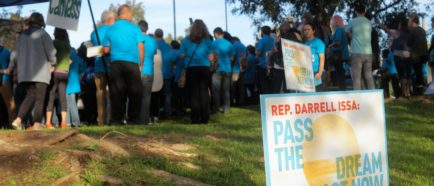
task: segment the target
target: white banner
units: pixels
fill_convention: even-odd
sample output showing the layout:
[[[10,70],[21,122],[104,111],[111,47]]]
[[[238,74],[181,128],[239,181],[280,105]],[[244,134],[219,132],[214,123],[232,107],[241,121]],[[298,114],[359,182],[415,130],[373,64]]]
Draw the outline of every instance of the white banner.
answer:
[[[315,92],[314,78],[314,74],[312,68],[312,55],[309,46],[304,45],[299,43],[284,39],[282,39],[282,47],[285,76],[287,89],[291,90],[295,90],[305,92]]]
[[[264,151],[267,185],[293,185],[302,186],[306,185],[319,186],[389,186],[385,115],[383,93],[380,89],[371,91],[357,91],[297,94],[261,95],[261,108]]]
[[[75,32],[78,28],[78,23],[80,15],[81,6],[82,0],[51,0],[50,3],[49,10],[47,18],[47,25],[49,25],[69,30],[74,30]]]

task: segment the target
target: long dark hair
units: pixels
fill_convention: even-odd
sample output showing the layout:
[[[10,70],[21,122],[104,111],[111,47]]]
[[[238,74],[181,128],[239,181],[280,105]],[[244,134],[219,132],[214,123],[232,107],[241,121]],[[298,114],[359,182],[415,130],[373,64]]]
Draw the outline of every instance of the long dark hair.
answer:
[[[45,26],[44,18],[42,14],[37,12],[33,12],[29,18],[29,27],[32,28],[44,28]]]
[[[54,31],[54,34],[53,34],[56,40],[59,40],[64,41],[69,43],[69,37],[67,31],[65,29],[59,28],[56,27]]]
[[[210,35],[207,27],[204,22],[200,19],[196,19],[192,25],[190,32],[189,38],[192,42],[199,43],[202,39],[206,38]]]

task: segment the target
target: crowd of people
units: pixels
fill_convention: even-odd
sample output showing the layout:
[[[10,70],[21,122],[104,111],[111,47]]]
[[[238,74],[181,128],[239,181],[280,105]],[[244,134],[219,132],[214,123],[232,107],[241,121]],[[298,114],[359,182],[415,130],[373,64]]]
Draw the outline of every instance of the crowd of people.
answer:
[[[163,30],[157,29],[152,33],[148,33],[148,24],[144,19],[137,24],[132,23],[132,12],[129,6],[121,5],[117,13],[104,11],[101,17],[101,22],[97,29],[91,33],[90,40],[92,46],[102,46],[101,57],[88,58],[86,53],[90,43],[83,43],[77,51],[71,47],[67,31],[57,27],[54,32],[54,41],[44,29],[45,25],[43,15],[35,12],[24,21],[15,48],[11,53],[0,44],[0,67],[2,75],[0,86],[0,92],[7,109],[8,126],[17,129],[29,128],[34,129],[60,127],[79,127],[81,123],[94,123],[99,125],[154,124],[164,119],[185,115],[188,107],[192,124],[208,124],[211,114],[228,112],[231,106],[240,106],[250,104],[258,104],[259,94],[275,94],[293,92],[286,89],[284,66],[281,43],[282,38],[305,44],[310,47],[313,56],[312,63],[316,91],[340,90],[345,91],[350,85],[355,90],[379,88],[376,84],[384,88],[386,97],[390,97],[389,80],[393,86],[393,94],[396,98],[422,94],[427,82],[424,72],[429,56],[426,33],[420,26],[418,14],[411,14],[408,19],[400,21],[397,31],[381,26],[392,38],[389,47],[382,52],[383,62],[374,75],[375,62],[378,58],[375,53],[377,46],[372,22],[365,16],[365,9],[362,5],[354,8],[356,16],[346,26],[341,16],[333,16],[330,22],[330,29],[309,14],[304,14],[299,23],[295,20],[287,20],[274,30],[268,26],[261,27],[261,32],[256,44],[246,46],[236,37],[232,36],[219,27],[213,30],[212,36],[203,20],[197,19],[192,24],[183,40],[166,43]],[[429,65],[434,65],[432,56]]]

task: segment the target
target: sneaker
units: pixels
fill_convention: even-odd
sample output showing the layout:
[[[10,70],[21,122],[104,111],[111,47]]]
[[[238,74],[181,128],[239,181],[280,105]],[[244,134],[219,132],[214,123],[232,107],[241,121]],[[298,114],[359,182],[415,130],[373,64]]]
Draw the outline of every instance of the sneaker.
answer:
[[[45,126],[45,128],[50,129],[54,129],[54,128],[51,123],[46,123]]]
[[[18,130],[22,130],[22,128],[21,121],[19,119],[15,119],[12,123],[11,126],[12,124],[13,129]]]
[[[30,130],[41,130],[45,128],[41,123],[35,122],[33,126],[32,126]]]
[[[65,123],[61,123],[60,128],[64,129],[69,127],[68,126],[66,123]]]

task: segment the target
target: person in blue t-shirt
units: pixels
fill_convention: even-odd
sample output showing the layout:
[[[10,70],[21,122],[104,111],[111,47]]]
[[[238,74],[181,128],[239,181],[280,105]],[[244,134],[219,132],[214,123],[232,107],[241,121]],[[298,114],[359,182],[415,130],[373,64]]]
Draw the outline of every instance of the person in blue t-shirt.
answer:
[[[394,59],[393,52],[389,52],[391,51],[387,49],[382,51],[382,59],[383,57],[382,70],[383,74],[382,75],[382,87],[384,91],[384,95],[385,99],[390,97],[389,86],[389,82],[391,82],[395,98],[399,98],[401,95],[401,89],[399,84],[399,80],[397,68],[396,68]]]
[[[372,25],[370,21],[365,17],[365,7],[362,5],[358,5],[354,8],[357,17],[351,20],[346,27],[346,32],[350,35],[351,41],[351,65],[353,80],[353,90],[361,90],[363,86],[362,87],[362,82],[366,82],[367,89],[371,90],[375,88],[372,73],[372,66],[373,60],[371,40]],[[363,77],[364,81],[361,81]]]
[[[187,70],[186,80],[191,99],[191,116],[192,124],[207,124],[209,120],[209,97],[208,93],[210,82],[210,69],[211,63],[215,61],[215,56],[211,41],[209,37],[209,32],[207,27],[203,21],[198,19],[193,22],[189,36],[184,39],[181,44],[181,58],[185,57],[185,67]]]
[[[232,68],[232,74],[231,95],[231,101],[236,105],[243,105],[245,101],[245,89],[243,81],[243,73],[241,73],[241,65],[240,61],[245,59],[246,57],[247,59],[247,50],[246,46],[242,43],[238,37],[232,37],[232,43],[234,47],[235,52],[233,65]]]
[[[271,83],[268,77],[268,65],[266,60],[266,56],[268,52],[272,51],[272,50],[275,45],[275,40],[270,36],[271,32],[271,28],[268,26],[263,26],[261,29],[262,34],[262,38],[258,41],[256,49],[256,55],[258,59],[257,77],[259,82],[258,86],[260,94],[265,94],[270,93],[271,89],[270,84],[271,86]]]
[[[127,123],[140,123],[141,96],[142,96],[141,70],[143,65],[144,55],[144,37],[139,27],[130,22],[132,19],[132,13],[131,8],[127,5],[122,5],[118,11],[118,15],[119,19],[108,29],[103,43],[104,49],[104,53],[110,55],[112,67],[111,72],[111,89],[111,105],[112,109],[111,122],[113,124],[124,124],[124,117],[127,116]],[[127,99],[128,97],[128,113],[126,113]]]
[[[344,29],[345,29],[344,23],[342,17],[338,15],[332,16],[331,25],[333,35],[332,36],[332,44],[329,45],[333,53],[331,58],[328,57],[328,63],[333,65],[335,68],[335,73],[333,77],[335,77],[333,82],[337,84],[340,90],[344,91],[346,89],[344,63],[349,62],[348,39]]]
[[[247,48],[247,63],[245,67],[242,68],[246,70],[243,73],[243,82],[246,89],[247,103],[250,104],[254,104],[257,99],[257,93],[255,85],[256,83],[256,77],[257,59],[255,55],[255,47],[251,45],[250,44]]]
[[[228,112],[230,105],[230,81],[232,68],[231,67],[231,63],[234,58],[235,52],[234,48],[230,42],[224,38],[223,39],[224,34],[223,30],[219,27],[214,29],[214,35],[216,39],[213,43],[213,46],[218,59],[216,72],[212,76],[212,81],[213,105],[212,110],[214,113],[219,110],[222,102],[223,102],[223,112]],[[221,103],[221,97],[223,98]]]
[[[145,38],[144,42],[145,50],[144,63],[142,69],[141,82],[142,80],[142,104],[140,114],[140,120],[142,124],[150,124],[150,108],[153,82],[154,68],[154,57],[157,53],[157,48],[158,48],[156,39],[151,36],[147,34],[148,28],[148,23],[142,19],[138,24]]]
[[[77,106],[76,95],[77,94],[81,92],[80,81],[80,74],[84,72],[86,70],[86,66],[83,60],[77,54],[74,48],[70,48],[70,57],[72,62],[69,67],[67,87],[66,86],[67,102],[67,117],[66,122],[70,128],[71,126],[78,127],[79,127],[80,123],[80,119]]]
[[[105,56],[105,63],[104,65],[102,57],[95,57],[95,73],[94,77],[96,89],[97,113],[97,121],[98,125],[102,125],[107,124],[106,117],[107,119],[107,107],[108,103],[106,103],[107,91],[108,80],[105,73],[110,72],[109,63],[109,58]],[[91,34],[91,41],[94,46],[101,45],[105,37],[106,33],[110,26],[114,24],[115,20],[115,14],[110,11],[103,11],[101,18],[101,25],[97,29],[98,35],[98,39],[95,30]]]
[[[306,23],[304,27],[305,45],[309,46],[311,50],[313,59],[312,68],[312,69],[314,73],[314,83],[317,92],[322,91],[322,86],[321,88],[322,81],[322,77],[324,68],[325,58],[325,44],[319,39],[314,36],[315,32],[315,29],[311,23]]]
[[[5,73],[8,68],[10,60],[10,53],[8,49],[4,47],[1,41],[0,42],[0,97],[2,97],[5,105],[8,111],[8,121],[10,125],[15,118],[15,104],[12,91],[12,86],[11,79],[9,74]]]
[[[185,65],[185,60],[184,58],[180,58],[181,52],[180,47],[181,47],[179,42],[175,40],[174,39],[171,43],[171,44],[173,51],[173,57],[175,65],[175,69],[174,78],[175,85],[178,85],[179,80]],[[186,114],[185,105],[186,89],[182,88],[178,86],[174,86],[174,92],[173,90],[175,108],[178,115],[183,115],[185,112]]]
[[[163,61],[162,66],[163,77],[164,81],[163,83],[164,103],[164,110],[165,116],[166,118],[170,118],[171,114],[171,109],[172,89],[174,73],[173,53],[172,48],[170,45],[165,42],[163,37],[164,33],[162,29],[156,29],[154,33],[155,36],[157,40],[158,49],[160,49],[162,56]]]

